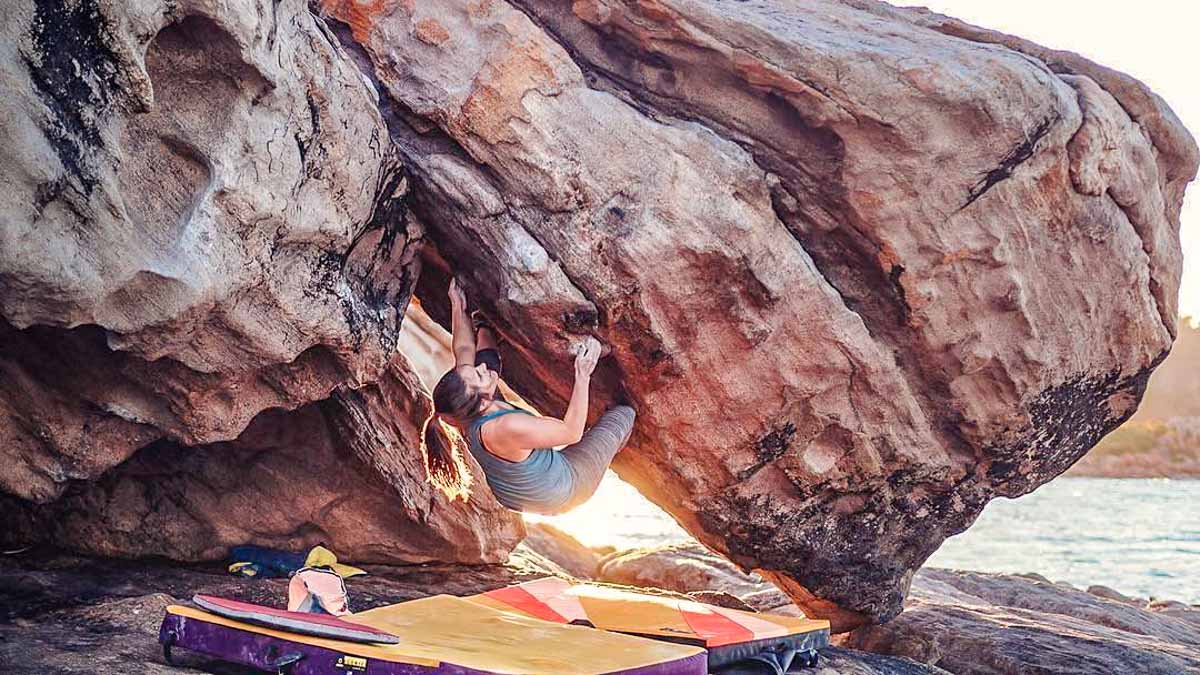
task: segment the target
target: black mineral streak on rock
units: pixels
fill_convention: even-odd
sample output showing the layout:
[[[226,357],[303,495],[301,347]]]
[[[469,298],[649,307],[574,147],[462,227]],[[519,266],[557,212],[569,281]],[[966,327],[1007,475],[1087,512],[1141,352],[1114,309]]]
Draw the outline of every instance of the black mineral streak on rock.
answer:
[[[745,480],[767,464],[773,462],[788,451],[797,430],[795,424],[789,421],[774,428],[758,440],[754,445],[757,462],[739,473],[739,480]]]
[[[40,214],[46,205],[58,199],[66,188],[66,182],[64,178],[60,177],[53,180],[40,183],[36,188],[35,197],[35,211]]]
[[[894,264],[889,272],[888,277],[892,285],[897,303],[901,313],[901,321],[907,323],[911,312],[910,306],[908,305],[904,288],[901,282],[901,277],[905,270],[904,266],[898,264]]]
[[[418,242],[409,240],[406,229],[407,206],[403,198],[404,173],[398,169],[382,175],[372,216],[344,252],[329,250],[321,252],[314,260],[311,280],[304,292],[309,298],[334,297],[339,299],[344,319],[356,346],[360,347],[369,332],[370,324],[378,323],[378,311],[391,307],[396,311],[397,319],[392,326],[379,326],[377,332],[383,349],[389,352],[394,348],[399,334],[400,322],[415,286],[416,264],[402,249],[398,258],[394,254],[398,238],[403,250]],[[366,234],[379,232],[379,239],[367,239]],[[349,295],[342,286],[344,282],[350,290]]]
[[[111,104],[114,92],[120,91],[118,59],[110,45],[111,27],[108,20],[100,11],[97,0],[79,0],[69,3],[52,0],[35,0],[34,17],[29,33],[32,50],[20,53],[39,97],[47,107],[51,118],[43,130],[68,174],[77,181],[84,194],[89,194],[99,182],[94,169],[88,165],[87,155],[102,147],[98,122]]]
[[[410,239],[408,231],[408,205],[406,199],[406,176],[398,163],[390,166],[381,177],[372,214],[364,229],[355,237],[348,250],[347,261],[353,261],[345,273],[366,307],[376,310],[392,307],[402,317],[414,290],[417,271],[416,254],[408,255],[406,249],[420,244],[420,237]],[[359,251],[366,234],[379,232],[379,238],[369,251]],[[399,328],[398,323],[391,337],[393,344]],[[365,263],[355,260],[361,256],[367,257]],[[397,254],[396,247],[398,240],[402,249]]]
[[[1042,119],[1031,133],[1027,135],[1026,139],[1010,150],[997,166],[991,170],[977,183],[969,189],[967,200],[959,210],[965,209],[978,199],[995,185],[1011,176],[1015,168],[1032,157],[1040,140],[1046,136],[1054,125],[1061,119],[1061,114],[1057,112]]]
[[[563,324],[566,332],[585,335],[590,334],[599,325],[599,317],[596,309],[589,307],[580,307],[564,314],[563,319]]]
[[[312,276],[303,292],[306,297],[315,299],[336,298],[342,310],[342,314],[356,350],[360,349],[368,334],[371,317],[361,312],[354,299],[341,285],[347,282],[343,270],[348,254],[334,250],[323,250],[312,260]]]
[[[311,131],[306,138],[301,131],[295,132],[294,136],[302,164],[305,168],[306,175],[313,178],[318,178],[321,170],[316,166],[310,167],[307,159],[310,147],[315,144],[318,150],[323,150],[320,144],[320,137],[322,130],[318,105],[311,93],[306,93],[306,98],[310,119]]]

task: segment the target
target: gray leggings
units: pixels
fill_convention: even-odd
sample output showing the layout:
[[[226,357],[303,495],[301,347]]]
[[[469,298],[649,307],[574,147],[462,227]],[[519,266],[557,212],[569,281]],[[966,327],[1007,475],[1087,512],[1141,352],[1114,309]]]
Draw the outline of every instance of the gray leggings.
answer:
[[[567,460],[575,479],[572,497],[559,513],[571,510],[586,501],[593,495],[616,454],[624,447],[632,431],[636,415],[634,408],[618,404],[604,412],[593,427],[586,430],[579,441],[559,451]]]

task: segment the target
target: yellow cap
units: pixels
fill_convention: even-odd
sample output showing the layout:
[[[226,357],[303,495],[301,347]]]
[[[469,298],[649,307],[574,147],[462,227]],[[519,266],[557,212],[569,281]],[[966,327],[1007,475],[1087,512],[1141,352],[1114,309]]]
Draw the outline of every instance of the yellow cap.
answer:
[[[313,567],[320,566],[327,566],[331,568],[344,578],[363,574],[367,574],[364,570],[348,565],[338,563],[336,555],[328,549],[322,546],[315,546],[309,553],[306,559],[305,566]]]

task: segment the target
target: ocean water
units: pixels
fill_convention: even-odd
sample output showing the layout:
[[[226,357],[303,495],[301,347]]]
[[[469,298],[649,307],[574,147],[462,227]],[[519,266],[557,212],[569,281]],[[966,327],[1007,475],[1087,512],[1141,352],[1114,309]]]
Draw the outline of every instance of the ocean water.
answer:
[[[1054,581],[1065,581],[1081,588],[1101,583],[1127,595],[1200,603],[1200,480],[1060,478],[1021,498],[992,500],[970,530],[949,539],[926,563],[932,566],[999,572],[1036,572]]]
[[[1099,583],[1131,596],[1162,598],[1200,604],[1200,480],[1060,478],[1019,499],[994,499],[969,530],[946,541],[927,563],[931,566],[990,572],[1020,573],[1036,572],[1054,581],[1065,581],[1080,588]],[[668,515],[644,499],[637,491],[610,472],[592,500],[569,514],[552,518],[528,515],[526,519],[550,522],[590,546],[609,545],[626,548],[687,541],[691,539]]]

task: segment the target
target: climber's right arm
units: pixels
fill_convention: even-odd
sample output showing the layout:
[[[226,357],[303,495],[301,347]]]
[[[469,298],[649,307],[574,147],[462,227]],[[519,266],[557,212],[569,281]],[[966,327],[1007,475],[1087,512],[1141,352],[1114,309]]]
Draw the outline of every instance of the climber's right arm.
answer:
[[[576,356],[575,367],[575,381],[570,402],[563,419],[525,415],[504,415],[495,422],[502,447],[521,450],[553,447],[577,443],[582,437],[587,419],[590,380],[601,351],[600,342],[590,338]]]
[[[476,357],[475,338],[473,327],[467,309],[467,303],[465,294],[455,278],[452,277],[448,293],[451,306],[452,340],[452,350],[455,357],[455,366],[474,365]]]
[[[506,415],[496,420],[495,424],[497,428],[494,435],[504,439],[498,445],[489,439],[488,443],[512,450],[530,450],[540,448],[549,448],[577,443],[581,438],[587,414],[577,416],[583,421],[573,419],[569,412],[562,420],[552,417],[541,417],[530,415]]]

